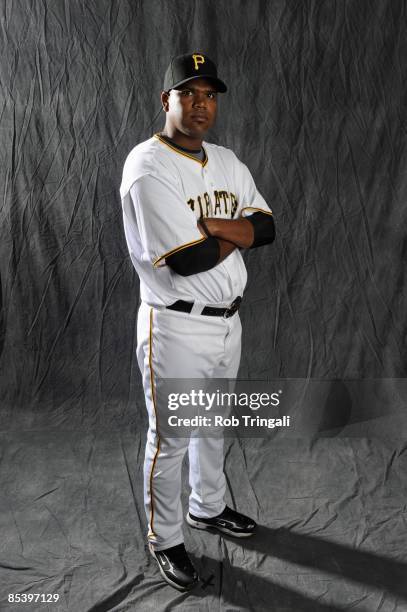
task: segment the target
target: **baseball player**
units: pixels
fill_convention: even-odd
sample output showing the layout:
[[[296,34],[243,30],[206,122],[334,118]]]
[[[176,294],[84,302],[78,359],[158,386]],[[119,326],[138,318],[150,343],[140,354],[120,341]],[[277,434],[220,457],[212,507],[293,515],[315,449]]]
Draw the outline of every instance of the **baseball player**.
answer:
[[[190,494],[186,521],[192,528],[213,529],[238,537],[252,536],[256,526],[252,519],[228,507],[224,500],[226,486],[223,468],[223,437],[170,438],[161,434],[155,387],[157,379],[180,378],[186,379],[236,378],[240,361],[241,341],[241,324],[237,311],[248,279],[240,249],[258,247],[272,242],[275,234],[272,213],[257,189],[248,169],[231,150],[204,141],[204,136],[215,122],[218,94],[226,92],[226,85],[218,78],[215,64],[202,52],[173,57],[166,72],[161,100],[166,119],[163,131],[135,147],[126,158],[120,190],[121,194],[125,235],[131,259],[140,279],[141,304],[138,312],[137,335],[137,357],[142,376],[149,421],[144,467],[144,499],[148,525],[147,537],[150,549],[166,582],[182,591],[190,589],[199,579],[185,549],[182,528],[183,516],[180,498],[182,458],[188,449]]]

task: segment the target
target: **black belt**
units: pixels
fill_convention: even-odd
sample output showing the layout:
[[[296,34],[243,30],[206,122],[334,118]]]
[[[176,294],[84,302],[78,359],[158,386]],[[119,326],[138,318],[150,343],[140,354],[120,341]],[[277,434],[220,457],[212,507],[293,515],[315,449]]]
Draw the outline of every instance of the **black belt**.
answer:
[[[200,314],[210,316],[220,316],[226,318],[230,317],[238,310],[242,300],[242,296],[238,296],[232,303],[230,307],[226,308],[222,308],[207,306],[204,307]],[[188,302],[181,300],[179,300],[165,308],[169,309],[182,312],[190,313],[193,307],[194,303],[192,302]]]

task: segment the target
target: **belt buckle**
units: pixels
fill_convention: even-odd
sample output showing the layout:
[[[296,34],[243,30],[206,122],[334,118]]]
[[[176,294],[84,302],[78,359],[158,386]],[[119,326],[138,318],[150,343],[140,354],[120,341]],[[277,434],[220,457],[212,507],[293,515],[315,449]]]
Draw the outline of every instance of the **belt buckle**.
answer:
[[[242,299],[239,295],[232,303],[230,307],[226,310],[223,316],[225,318],[229,318],[235,314],[235,313],[238,309],[242,300]]]

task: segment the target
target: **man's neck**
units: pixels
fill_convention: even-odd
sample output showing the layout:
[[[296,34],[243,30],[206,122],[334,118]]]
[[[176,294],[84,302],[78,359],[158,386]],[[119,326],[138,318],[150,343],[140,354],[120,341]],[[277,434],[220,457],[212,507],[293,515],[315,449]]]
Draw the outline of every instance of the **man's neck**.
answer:
[[[195,151],[199,151],[202,147],[203,138],[194,138],[186,135],[176,130],[170,129],[166,126],[161,133],[168,138],[173,142],[178,145],[188,150]]]

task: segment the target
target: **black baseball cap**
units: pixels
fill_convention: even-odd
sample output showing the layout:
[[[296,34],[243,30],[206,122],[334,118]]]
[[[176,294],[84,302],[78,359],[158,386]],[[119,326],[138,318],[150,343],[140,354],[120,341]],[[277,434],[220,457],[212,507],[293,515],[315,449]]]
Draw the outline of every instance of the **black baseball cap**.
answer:
[[[166,71],[164,79],[164,91],[168,91],[181,85],[188,81],[198,78],[207,78],[214,82],[218,91],[222,93],[226,92],[227,88],[224,82],[218,78],[216,65],[210,58],[202,53],[185,54],[173,57]]]

